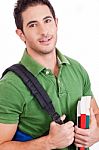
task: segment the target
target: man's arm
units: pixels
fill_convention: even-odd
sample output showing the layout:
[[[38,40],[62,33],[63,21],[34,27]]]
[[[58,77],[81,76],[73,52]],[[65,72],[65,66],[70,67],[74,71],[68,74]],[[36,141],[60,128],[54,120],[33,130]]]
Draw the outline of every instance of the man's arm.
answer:
[[[92,108],[95,115],[99,115],[99,108],[97,104],[95,99],[93,98],[91,101],[91,108]]]
[[[51,123],[50,126],[49,134],[46,136],[29,141],[23,142],[15,141],[11,141],[15,133],[17,128],[17,124],[0,124],[0,150],[26,150],[45,150],[58,149],[67,147],[73,143],[74,139],[74,131],[73,122],[70,121],[64,124],[60,125],[54,122]]]
[[[37,150],[35,149],[40,150],[41,148],[41,150],[45,149],[46,150],[50,150],[46,147],[48,147],[47,144],[47,137],[40,138],[37,140],[33,140],[25,142],[11,141],[15,133],[17,128],[17,124],[0,124],[0,150],[26,150],[24,149],[29,150],[34,150],[32,149]]]
[[[99,108],[94,98],[93,100],[92,98],[91,102],[90,117],[90,128],[88,129],[84,129],[78,128],[76,125],[75,130],[75,145],[78,147],[89,147],[93,145],[94,144],[99,141]]]

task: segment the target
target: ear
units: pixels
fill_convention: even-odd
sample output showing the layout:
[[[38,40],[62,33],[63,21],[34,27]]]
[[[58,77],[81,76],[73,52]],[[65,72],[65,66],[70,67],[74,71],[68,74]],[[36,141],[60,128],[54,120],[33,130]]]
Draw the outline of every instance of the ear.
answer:
[[[25,40],[25,36],[22,30],[20,29],[16,29],[16,33],[25,44],[26,38]]]
[[[58,26],[58,19],[59,18],[55,17],[55,22],[57,28]]]

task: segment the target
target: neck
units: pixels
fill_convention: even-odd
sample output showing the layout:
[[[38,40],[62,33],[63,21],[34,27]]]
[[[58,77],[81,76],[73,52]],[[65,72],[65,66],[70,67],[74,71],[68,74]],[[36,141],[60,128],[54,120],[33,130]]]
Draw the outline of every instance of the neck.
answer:
[[[28,54],[38,63],[45,67],[45,68],[50,69],[55,76],[57,76],[58,72],[58,65],[57,61],[56,50],[54,50],[51,52],[47,54],[42,54],[32,51],[34,50],[29,50],[27,49]]]

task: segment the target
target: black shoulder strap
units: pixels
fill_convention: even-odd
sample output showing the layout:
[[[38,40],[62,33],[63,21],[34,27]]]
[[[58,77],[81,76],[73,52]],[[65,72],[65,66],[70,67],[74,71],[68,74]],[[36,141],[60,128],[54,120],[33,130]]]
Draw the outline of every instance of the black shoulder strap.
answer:
[[[38,101],[43,109],[51,116],[52,120],[60,124],[64,124],[63,123],[60,118],[60,115],[56,112],[54,108],[51,100],[47,93],[37,79],[34,75],[25,68],[26,67],[21,64],[16,64],[14,65],[13,65],[5,70],[2,75],[2,77],[9,71],[11,71],[18,75],[30,91],[33,96],[35,96]]]

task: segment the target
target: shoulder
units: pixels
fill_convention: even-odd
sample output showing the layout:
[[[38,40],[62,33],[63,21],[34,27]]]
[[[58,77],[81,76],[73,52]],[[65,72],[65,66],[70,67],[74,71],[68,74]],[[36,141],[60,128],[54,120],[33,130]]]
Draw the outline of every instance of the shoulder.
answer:
[[[10,71],[8,72],[2,77],[0,81],[0,86],[1,84],[4,85],[2,84],[7,85],[12,85],[10,86],[17,88],[20,84],[21,86],[22,82],[20,78],[14,73]]]
[[[16,99],[15,96],[19,98],[20,97],[22,99],[24,99],[24,95],[22,91],[25,91],[23,90],[27,88],[25,86],[19,77],[14,73],[9,71],[8,73],[3,76],[3,78],[1,78],[0,83],[0,89],[1,93],[0,91],[0,97],[4,96],[2,97],[8,96],[13,98]]]
[[[68,61],[70,64],[71,65],[80,67],[78,66],[82,66],[79,61],[76,60],[70,57],[66,56],[65,57]]]
[[[69,67],[70,67],[75,70],[75,71],[85,75],[86,74],[88,74],[87,71],[80,62],[74,59],[67,56],[65,56],[67,60],[68,60],[70,64]]]

